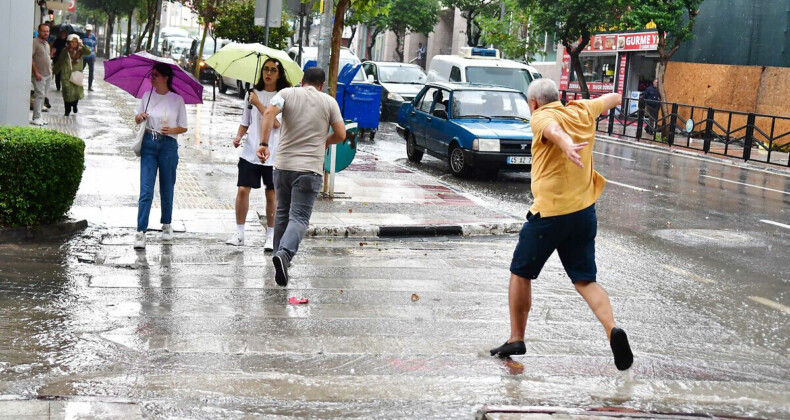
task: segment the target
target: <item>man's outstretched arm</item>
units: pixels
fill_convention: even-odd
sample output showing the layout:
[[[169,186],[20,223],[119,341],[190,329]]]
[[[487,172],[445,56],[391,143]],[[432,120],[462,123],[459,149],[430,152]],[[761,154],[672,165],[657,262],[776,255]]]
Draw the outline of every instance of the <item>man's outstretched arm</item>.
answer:
[[[585,167],[581,161],[581,157],[578,152],[588,145],[588,142],[574,143],[572,139],[560,126],[557,122],[551,122],[543,131],[542,137],[554,144],[561,149],[569,160],[581,168]]]
[[[604,108],[604,112],[620,105],[622,101],[622,96],[618,93],[608,93],[598,98],[603,102]]]

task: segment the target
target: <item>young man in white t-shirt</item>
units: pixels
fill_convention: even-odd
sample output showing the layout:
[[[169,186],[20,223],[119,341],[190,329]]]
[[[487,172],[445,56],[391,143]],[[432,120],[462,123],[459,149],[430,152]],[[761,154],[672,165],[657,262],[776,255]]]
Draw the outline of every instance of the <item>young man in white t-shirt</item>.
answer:
[[[239,153],[238,174],[237,185],[238,189],[235,204],[237,230],[231,238],[225,242],[230,245],[239,246],[244,244],[246,219],[249,207],[249,198],[251,189],[260,189],[262,180],[265,188],[266,204],[267,234],[263,251],[272,251],[274,236],[273,232],[276,203],[273,179],[273,168],[274,158],[279,137],[279,115],[272,131],[270,141],[272,153],[267,161],[261,162],[256,154],[260,137],[260,125],[262,114],[266,108],[266,104],[278,93],[275,91],[255,90],[250,93],[249,106],[245,105],[237,135],[233,142],[234,147],[238,148],[246,132],[247,136],[243,146]]]

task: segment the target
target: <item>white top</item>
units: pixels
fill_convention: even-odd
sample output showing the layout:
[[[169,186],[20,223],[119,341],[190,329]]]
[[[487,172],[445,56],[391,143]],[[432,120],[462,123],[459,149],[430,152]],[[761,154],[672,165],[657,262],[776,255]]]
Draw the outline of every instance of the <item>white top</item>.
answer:
[[[150,91],[145,93],[140,102],[137,109],[137,113],[147,112],[149,114],[146,127],[152,131],[159,132],[162,126],[187,128],[187,119],[185,106],[183,98],[179,95],[171,91],[164,95],[160,95],[154,91]],[[169,136],[177,139],[177,134],[170,134]],[[148,97],[153,93],[149,103]],[[146,104],[148,105],[146,112]]]
[[[241,125],[247,127],[247,136],[239,153],[239,157],[253,164],[268,166],[274,166],[274,157],[276,153],[280,135],[280,128],[273,128],[270,135],[269,142],[269,146],[270,156],[266,162],[261,163],[256,154],[258,148],[261,140],[261,126],[262,116],[259,110],[254,106],[250,109],[246,100],[245,102],[241,121]],[[263,106],[268,106],[269,101],[276,95],[277,91],[272,91],[254,90]],[[278,114],[276,118],[281,123],[281,114]]]

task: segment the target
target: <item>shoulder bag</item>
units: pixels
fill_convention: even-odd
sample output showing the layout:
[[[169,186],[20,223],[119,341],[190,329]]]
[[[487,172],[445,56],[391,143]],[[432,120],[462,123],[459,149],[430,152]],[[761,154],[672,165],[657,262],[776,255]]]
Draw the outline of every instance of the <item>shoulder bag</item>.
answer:
[[[135,134],[135,140],[131,147],[131,149],[137,157],[141,156],[141,152],[143,140],[145,133],[147,125],[147,120],[143,120],[141,123],[137,124]],[[149,91],[149,97],[144,112],[147,112],[148,106],[150,102],[153,90],[153,87],[150,93]]]

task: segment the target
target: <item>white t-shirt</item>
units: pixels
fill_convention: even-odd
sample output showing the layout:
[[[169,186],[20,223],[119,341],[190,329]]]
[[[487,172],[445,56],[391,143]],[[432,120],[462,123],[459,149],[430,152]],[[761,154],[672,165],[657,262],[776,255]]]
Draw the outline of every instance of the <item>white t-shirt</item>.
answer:
[[[187,128],[187,119],[185,105],[183,98],[179,95],[171,91],[164,95],[160,95],[154,91],[150,91],[145,93],[138,106],[137,113],[147,112],[149,116],[147,120],[147,128],[158,133],[162,126]],[[177,134],[170,134],[169,136],[177,139]],[[148,98],[152,95],[150,102]]]
[[[268,166],[273,166],[280,135],[280,128],[273,128],[270,135],[269,142],[269,147],[270,155],[268,159],[265,163],[261,163],[256,154],[260,144],[261,138],[261,128],[262,116],[258,109],[254,106],[250,109],[246,100],[245,102],[240,125],[248,127],[246,138],[239,153],[240,157],[251,163]],[[270,100],[276,95],[277,91],[267,92],[269,91],[254,90],[262,104],[268,106]],[[276,118],[281,123],[281,114],[278,114]]]

